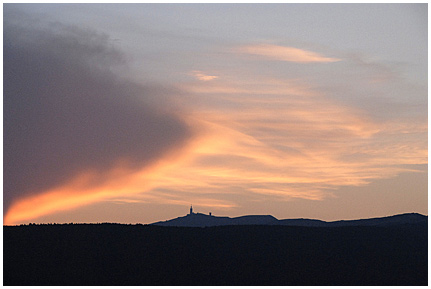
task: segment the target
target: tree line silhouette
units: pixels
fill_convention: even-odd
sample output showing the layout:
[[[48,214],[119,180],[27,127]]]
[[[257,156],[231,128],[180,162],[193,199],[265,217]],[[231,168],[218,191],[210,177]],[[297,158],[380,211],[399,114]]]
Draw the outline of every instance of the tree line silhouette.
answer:
[[[382,227],[363,226],[327,228],[245,225],[198,228],[163,227],[150,225],[98,224],[67,224],[4,226],[4,285],[137,285],[333,285],[427,285],[428,268],[427,239],[427,221],[419,224]]]

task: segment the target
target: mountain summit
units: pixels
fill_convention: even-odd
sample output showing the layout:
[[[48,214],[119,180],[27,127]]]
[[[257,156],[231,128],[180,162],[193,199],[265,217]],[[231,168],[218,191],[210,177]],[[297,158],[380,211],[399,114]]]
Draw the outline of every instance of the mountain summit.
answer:
[[[190,227],[209,227],[213,226],[236,225],[276,225],[278,221],[275,217],[268,215],[255,215],[243,216],[234,218],[213,216],[200,213],[192,213],[185,216],[165,221],[154,223],[151,225],[167,226]]]
[[[317,227],[330,227],[353,226],[381,226],[402,225],[415,224],[427,222],[427,216],[416,213],[408,213],[391,216],[376,218],[353,220],[344,220],[329,222],[313,219],[286,219],[280,220],[270,215],[249,215],[231,218],[229,217],[221,217],[199,213],[193,213],[192,207],[190,213],[185,216],[175,218],[170,220],[153,223],[150,225],[165,226],[188,227],[209,227],[216,226],[239,225],[273,225],[294,226]]]

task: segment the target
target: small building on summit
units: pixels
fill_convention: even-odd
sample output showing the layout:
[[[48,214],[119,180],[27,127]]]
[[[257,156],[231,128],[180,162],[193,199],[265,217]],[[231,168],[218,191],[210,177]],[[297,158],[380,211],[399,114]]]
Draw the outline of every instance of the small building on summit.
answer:
[[[205,215],[200,213],[199,212],[197,213],[193,212],[193,208],[191,204],[190,208],[188,216],[189,215]],[[212,214],[213,213],[209,212],[209,216],[212,216]]]

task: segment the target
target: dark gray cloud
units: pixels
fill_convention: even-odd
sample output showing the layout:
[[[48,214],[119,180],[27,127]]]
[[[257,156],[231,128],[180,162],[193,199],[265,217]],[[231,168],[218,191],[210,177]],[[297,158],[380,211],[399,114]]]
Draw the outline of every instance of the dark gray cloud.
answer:
[[[174,90],[156,86],[145,87],[132,83],[117,76],[112,72],[116,66],[124,62],[122,55],[112,47],[108,36],[58,24],[49,24],[31,19],[15,11],[9,11],[4,20],[4,212],[8,208],[13,200],[33,193],[37,193],[61,184],[83,171],[91,169],[99,173],[101,177],[120,160],[126,160],[131,169],[139,169],[158,159],[168,152],[182,146],[192,134],[189,129],[179,117],[162,109],[154,100],[160,97],[169,98]]]

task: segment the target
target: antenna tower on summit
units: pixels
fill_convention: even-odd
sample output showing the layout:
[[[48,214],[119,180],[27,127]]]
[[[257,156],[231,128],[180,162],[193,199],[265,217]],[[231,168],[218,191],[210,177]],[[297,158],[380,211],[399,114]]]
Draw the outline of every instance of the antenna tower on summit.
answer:
[[[193,209],[191,204],[190,211],[190,215],[194,214],[193,213]]]

